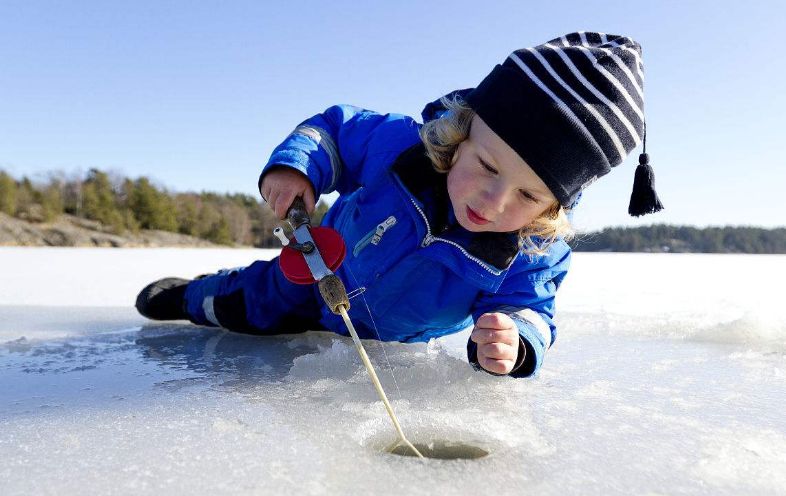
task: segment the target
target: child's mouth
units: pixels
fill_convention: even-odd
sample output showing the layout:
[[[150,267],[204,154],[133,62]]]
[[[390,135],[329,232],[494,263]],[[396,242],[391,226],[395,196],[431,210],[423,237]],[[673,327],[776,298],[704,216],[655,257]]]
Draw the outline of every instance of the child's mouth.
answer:
[[[467,205],[466,210],[468,219],[475,224],[482,225],[489,223],[489,220],[486,219],[478,214]]]

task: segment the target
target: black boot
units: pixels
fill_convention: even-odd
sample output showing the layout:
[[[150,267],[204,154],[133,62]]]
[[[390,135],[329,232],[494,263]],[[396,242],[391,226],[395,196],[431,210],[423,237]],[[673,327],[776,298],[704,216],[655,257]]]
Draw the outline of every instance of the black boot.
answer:
[[[185,290],[190,280],[178,278],[165,278],[154,282],[145,287],[138,295],[136,301],[136,308],[140,314],[150,319],[159,320],[188,320],[189,318],[185,310]]]

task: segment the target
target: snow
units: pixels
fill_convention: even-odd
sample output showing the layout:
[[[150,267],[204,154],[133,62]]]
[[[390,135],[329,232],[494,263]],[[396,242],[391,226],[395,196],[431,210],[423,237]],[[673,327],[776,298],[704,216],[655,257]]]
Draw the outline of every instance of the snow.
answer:
[[[498,378],[472,370],[464,360],[465,332],[427,344],[364,343],[404,429],[413,442],[427,445],[458,444],[487,450],[489,455],[478,459],[422,460],[383,453],[396,436],[350,340],[324,332],[262,338],[181,323],[152,323],[138,316],[131,306],[137,291],[148,281],[168,275],[188,277],[273,256],[274,251],[250,250],[0,248],[0,484],[2,494],[338,494],[367,492],[371,494],[786,494],[786,309],[780,282],[786,279],[786,257],[734,255],[575,254],[572,270],[558,296],[560,333],[537,380]]]

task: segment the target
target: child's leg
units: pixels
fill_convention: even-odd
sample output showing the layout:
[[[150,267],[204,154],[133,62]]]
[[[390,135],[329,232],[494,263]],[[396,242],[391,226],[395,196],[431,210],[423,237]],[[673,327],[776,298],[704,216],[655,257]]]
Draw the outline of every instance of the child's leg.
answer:
[[[240,332],[272,334],[299,332],[321,328],[318,323],[320,316],[319,302],[313,285],[299,285],[289,282],[280,271],[277,258],[270,261],[258,261],[245,268],[226,270],[196,279],[188,284],[185,293],[186,310],[190,319],[195,323],[222,327]]]

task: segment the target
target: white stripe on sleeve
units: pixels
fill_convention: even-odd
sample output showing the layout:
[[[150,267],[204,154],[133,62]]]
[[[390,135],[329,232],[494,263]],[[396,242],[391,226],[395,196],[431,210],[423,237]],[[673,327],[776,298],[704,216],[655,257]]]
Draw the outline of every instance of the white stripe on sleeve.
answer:
[[[221,325],[217,318],[215,314],[214,303],[214,296],[209,296],[204,298],[202,307],[206,317],[208,321],[209,321],[215,325],[221,327]]]
[[[333,191],[340,175],[342,167],[342,161],[336,145],[330,134],[324,129],[320,127],[311,125],[304,124],[297,127],[292,134],[298,134],[309,137],[325,150],[329,158],[332,172],[332,179],[327,191]]]
[[[526,308],[514,313],[520,318],[532,324],[540,335],[546,349],[550,347],[551,343],[551,330],[549,326],[539,314],[531,309]]]

